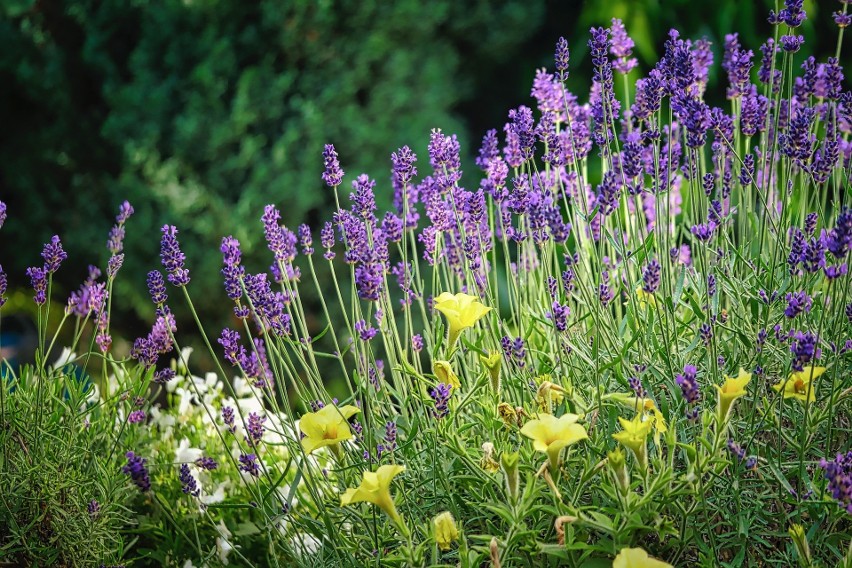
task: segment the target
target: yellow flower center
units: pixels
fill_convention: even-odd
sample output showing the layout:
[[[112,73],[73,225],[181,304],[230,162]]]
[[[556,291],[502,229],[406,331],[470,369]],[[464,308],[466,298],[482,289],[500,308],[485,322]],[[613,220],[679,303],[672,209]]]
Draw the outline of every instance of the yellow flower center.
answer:
[[[794,385],[794,388],[796,392],[801,394],[805,394],[806,389],[806,385],[804,380],[800,378],[796,378]]]

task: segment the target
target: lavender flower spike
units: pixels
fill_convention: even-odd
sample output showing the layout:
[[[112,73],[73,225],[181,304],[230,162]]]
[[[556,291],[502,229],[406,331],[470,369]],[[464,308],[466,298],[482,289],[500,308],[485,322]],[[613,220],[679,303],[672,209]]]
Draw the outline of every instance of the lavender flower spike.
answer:
[[[177,239],[177,235],[178,231],[176,227],[169,225],[164,225],[161,230],[163,234],[161,241],[161,262],[168,275],[169,282],[176,286],[181,287],[186,286],[190,280],[189,272],[184,268],[185,256],[180,249],[179,243]]]
[[[341,184],[344,173],[340,166],[337,153],[333,144],[326,144],[323,152],[323,156],[325,167],[325,171],[322,175],[322,179],[328,186],[333,188]]]
[[[7,217],[7,208],[6,204],[2,201],[0,201],[0,229],[3,226]]]

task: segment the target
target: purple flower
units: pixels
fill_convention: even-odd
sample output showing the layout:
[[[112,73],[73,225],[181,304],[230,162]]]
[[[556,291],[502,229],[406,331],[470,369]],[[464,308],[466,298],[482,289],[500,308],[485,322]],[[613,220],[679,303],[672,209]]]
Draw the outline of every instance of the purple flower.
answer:
[[[512,338],[508,336],[501,337],[501,346],[506,356],[512,359],[517,364],[519,368],[523,368],[525,365],[526,350],[525,349],[525,343],[522,337]]]
[[[133,424],[139,424],[145,421],[146,417],[146,414],[144,410],[133,410],[128,416],[128,423]]]
[[[227,296],[233,300],[238,300],[242,295],[241,280],[246,270],[240,265],[241,259],[240,241],[231,236],[223,237],[220,250],[223,255],[223,262],[224,266],[221,272],[224,277],[224,285]]]
[[[87,511],[91,519],[95,519],[98,515],[100,510],[100,506],[97,500],[93,499],[88,503]]]
[[[652,258],[643,270],[643,289],[646,293],[653,294],[658,288],[660,284],[660,279],[661,267],[658,261],[654,258]]]
[[[534,122],[532,111],[529,107],[523,105],[515,109],[509,111],[509,117],[511,121],[509,124],[509,131],[517,140],[519,147],[521,161],[525,162],[533,157],[533,151],[535,143]]]
[[[732,455],[736,457],[738,461],[743,461],[745,458],[745,450],[737,443],[732,439],[728,439],[726,444],[729,451]]]
[[[569,75],[569,48],[567,40],[563,37],[560,37],[557,41],[554,59],[557,78],[562,82],[566,81]]]
[[[332,222],[326,222],[320,232],[320,238],[322,246],[326,249],[324,256],[327,260],[331,260],[335,257],[335,253],[331,250],[335,244],[334,229]]]
[[[706,242],[711,239],[716,228],[716,224],[711,222],[711,223],[693,225],[690,230],[693,235],[701,242]]]
[[[816,335],[810,331],[804,333],[797,331],[793,336],[793,340],[791,341],[790,350],[794,357],[792,364],[793,370],[801,372],[813,359],[817,359],[821,356],[821,351],[818,346],[819,341]]]
[[[253,412],[248,415],[246,427],[246,434],[245,439],[248,445],[253,448],[256,448],[258,443],[261,441],[264,431],[263,423],[265,422],[266,418],[265,416],[261,416]]]
[[[224,406],[221,411],[223,422],[228,428],[229,432],[234,433],[236,429],[235,422],[235,418],[234,409],[229,406]]]
[[[235,366],[239,364],[241,356],[245,357],[245,348],[239,344],[241,336],[240,336],[239,332],[226,328],[222,332],[220,337],[217,341],[223,348],[226,361]]]
[[[840,11],[833,12],[833,17],[834,21],[838,27],[842,29],[848,27],[852,24],[852,14],[844,13]],[[2,226],[2,222],[0,220],[0,226]]]
[[[417,157],[408,146],[404,146],[391,155],[392,167],[392,186],[394,190],[393,204],[400,216],[404,218],[404,223],[407,228],[415,228],[419,219],[419,215],[416,209],[416,204],[418,200],[417,186],[410,184],[417,173],[416,163]],[[497,152],[495,139],[494,153]]]
[[[369,323],[362,319],[355,322],[355,328],[356,332],[363,341],[369,341],[376,336],[378,330],[372,327]]]
[[[647,397],[647,391],[642,384],[641,380],[637,377],[628,377],[628,384],[634,393],[637,398],[643,399]]]
[[[552,320],[557,331],[563,332],[567,330],[567,321],[570,316],[571,312],[570,306],[561,304],[555,300],[552,304],[551,311],[548,317]]]
[[[799,35],[785,35],[780,38],[781,44],[782,49],[787,52],[792,53],[798,52],[801,47],[805,41],[803,36]]]
[[[392,421],[386,422],[385,432],[385,436],[384,438],[386,443],[384,447],[386,451],[392,451],[396,449],[397,445],[397,436],[398,432],[396,423]]]
[[[34,300],[36,304],[40,306],[46,304],[46,293],[48,272],[45,268],[33,267],[28,267],[25,274],[30,278],[32,287],[35,291]]]
[[[175,371],[170,368],[164,368],[154,373],[153,382],[157,384],[163,385],[167,383],[173,379],[176,375]]]
[[[124,225],[127,220],[135,211],[128,201],[124,201],[120,206],[118,215],[116,217],[116,223],[111,229],[108,237],[107,248],[113,256],[123,251],[123,242],[125,235],[125,230]]]
[[[787,318],[794,318],[803,312],[810,312],[812,305],[812,298],[804,291],[798,291],[800,292],[788,293],[786,295],[786,300],[788,304],[784,313]]]
[[[430,158],[430,164],[435,172],[435,180],[440,188],[446,189],[454,185],[461,177],[460,145],[455,135],[445,136],[440,129],[432,129],[428,151]]]
[[[303,254],[307,256],[312,255],[314,252],[312,237],[310,227],[306,224],[301,224],[298,229],[298,236],[302,251]]]
[[[699,387],[697,381],[697,367],[690,365],[685,365],[682,374],[678,374],[675,379],[676,383],[681,389],[682,395],[688,405],[694,405],[700,400],[701,396]]]
[[[340,166],[337,152],[332,144],[326,144],[324,148],[323,155],[325,170],[321,177],[328,186],[333,188],[341,184],[344,173]]]
[[[178,230],[174,226],[168,225],[164,225],[161,230],[163,234],[161,241],[161,262],[168,275],[169,282],[178,287],[186,286],[190,280],[189,272],[184,268],[185,256],[180,249],[179,243],[177,239]]]
[[[195,465],[201,469],[209,471],[217,469],[218,465],[214,459],[210,457],[203,456],[194,461]]]
[[[415,352],[420,352],[424,346],[424,342],[422,336],[418,334],[413,335],[411,340],[412,348]],[[849,318],[852,320],[852,317]],[[852,304],[849,305],[852,306]]]
[[[848,268],[846,262],[839,265],[826,266],[824,270],[826,278],[830,280],[834,280],[838,278],[847,274]]]
[[[381,264],[376,262],[370,262],[357,265],[355,271],[355,280],[359,298],[368,301],[379,301],[384,283],[384,270]]]
[[[452,391],[452,386],[448,384],[440,383],[435,387],[430,389],[429,393],[434,403],[433,416],[438,419],[445,417],[449,413],[448,404]]]
[[[852,514],[852,451],[848,451],[846,455],[838,453],[834,460],[828,461],[824,459],[820,460],[819,466],[823,469],[825,478],[828,482],[827,487],[833,498],[845,509],[847,513]]]
[[[260,469],[256,454],[241,454],[238,459],[239,463],[239,470],[249,474],[255,477],[258,477],[260,473]]]
[[[146,492],[150,490],[150,480],[146,465],[147,459],[137,456],[133,451],[128,451],[125,456],[127,459],[127,464],[122,469],[123,473],[130,476],[133,482],[142,492]]]
[[[148,272],[147,279],[147,285],[152,302],[158,306],[164,305],[168,299],[163,274],[156,270]]]
[[[44,267],[45,272],[49,274],[55,273],[58,269],[62,261],[67,258],[67,253],[63,250],[59,236],[55,235],[51,239],[50,243],[45,244],[41,255],[45,262]]]
[[[0,229],[3,226],[7,218],[7,204],[2,201],[0,201]]]
[[[376,218],[374,213],[376,206],[374,191],[375,181],[370,179],[367,174],[360,174],[352,183],[352,187],[354,192],[349,195],[353,205],[352,211],[359,217],[374,222]]]
[[[699,331],[699,335],[704,345],[708,346],[713,336],[712,326],[706,322],[701,324]]]
[[[795,28],[800,26],[807,16],[803,8],[803,4],[804,0],[785,0],[785,8],[778,13],[778,18],[790,27]]]
[[[638,62],[635,58],[631,58],[634,41],[629,37],[623,24],[620,19],[613,18],[611,24],[612,44],[610,48],[610,52],[616,59],[613,64],[613,68],[624,75],[637,66]]]
[[[191,473],[188,464],[184,463],[179,467],[179,479],[182,485],[182,492],[197,498],[200,494],[200,490],[194,477]]]

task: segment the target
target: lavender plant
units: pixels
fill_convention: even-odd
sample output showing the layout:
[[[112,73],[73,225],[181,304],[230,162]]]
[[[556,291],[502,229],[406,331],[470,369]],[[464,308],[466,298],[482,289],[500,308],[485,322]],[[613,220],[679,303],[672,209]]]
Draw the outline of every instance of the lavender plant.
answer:
[[[850,565],[849,355],[852,314],[848,270],[852,215],[847,194],[852,163],[852,94],[844,89],[840,56],[849,3],[834,15],[839,31],[835,56],[822,63],[796,55],[805,39],[796,32],[806,16],[801,0],[788,0],[768,16],[774,33],[756,52],[726,35],[721,66],[728,79],[728,108],[710,107],[703,97],[714,55],[708,40],[687,40],[671,30],[662,59],[642,78],[631,83],[633,43],[621,22],[591,30],[589,45],[595,75],[586,104],[566,88],[570,59],[566,40],[557,42],[553,72],[539,70],[530,93],[536,104],[510,110],[505,128],[486,133],[475,164],[483,171],[478,184],[462,177],[459,140],[435,128],[430,135],[427,166],[406,146],[391,155],[392,210],[377,211],[374,180],[364,173],[351,180],[351,193],[334,146],[325,146],[322,180],[335,197],[337,210],[320,228],[321,259],[310,227],[284,228],[274,204],[260,218],[273,263],[266,271],[244,266],[237,238],[222,239],[224,290],[236,324],[213,334],[195,319],[218,369],[203,379],[192,376],[169,306],[179,300],[192,307],[193,282],[174,226],[162,227],[162,269],[148,276],[157,321],[114,375],[145,377],[168,392],[169,406],[160,407],[143,382],[119,429],[132,431],[124,471],[140,493],[140,522],[158,562],[339,565],[588,566]],[[37,303],[48,289],[56,242],[31,275]],[[108,306],[96,315],[97,337],[108,336]],[[316,312],[302,301],[310,288],[320,295]],[[110,362],[109,340],[96,341]],[[328,389],[339,378],[343,394]]]

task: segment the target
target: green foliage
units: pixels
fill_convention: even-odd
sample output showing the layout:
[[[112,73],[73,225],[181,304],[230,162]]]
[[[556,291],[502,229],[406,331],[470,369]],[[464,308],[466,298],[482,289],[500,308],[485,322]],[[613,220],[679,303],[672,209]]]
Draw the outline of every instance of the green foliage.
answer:
[[[18,377],[0,384],[0,485],[3,489],[0,499],[0,564],[24,565],[86,566],[120,560],[127,542],[124,536],[128,521],[126,505],[129,493],[120,470],[121,452],[115,445],[114,414],[92,406],[93,387],[87,379],[81,379],[70,366],[49,374],[36,373],[31,366],[23,369]],[[90,513],[92,500],[98,501],[98,510]]]
[[[60,233],[79,270],[60,276],[70,291],[84,278],[83,266],[102,257],[109,216],[127,198],[138,211],[128,232],[125,274],[115,289],[139,314],[147,304],[143,276],[156,265],[159,229],[166,221],[179,227],[195,281],[219,288],[219,241],[228,231],[241,240],[247,258],[256,258],[265,245],[254,227],[264,204],[278,203],[289,227],[315,219],[315,211],[328,209],[332,199],[319,178],[322,144],[337,141],[345,169],[352,175],[365,171],[389,178],[390,150],[405,144],[424,152],[430,129],[437,127],[460,132],[465,148],[473,144],[452,108],[472,95],[473,78],[461,75],[463,48],[465,69],[477,67],[477,61],[507,59],[519,43],[531,35],[543,17],[543,4],[517,1],[461,3],[444,0],[424,6],[417,0],[397,2],[136,2],[44,2],[7,9],[8,19],[0,25],[0,73],[13,88],[0,105],[5,131],[12,144],[1,146],[0,165],[14,193],[5,197],[12,215],[28,221],[27,226],[10,224],[4,242],[21,244],[19,259],[5,259],[7,273],[20,274],[51,234]],[[217,300],[211,295],[198,299],[200,311],[213,318]]]

